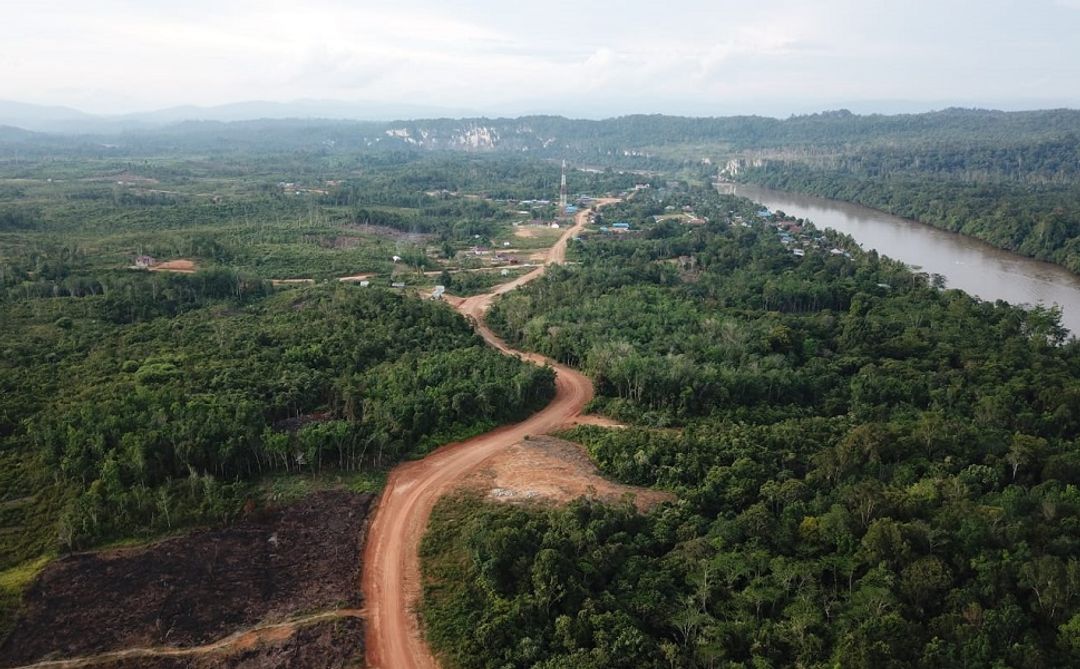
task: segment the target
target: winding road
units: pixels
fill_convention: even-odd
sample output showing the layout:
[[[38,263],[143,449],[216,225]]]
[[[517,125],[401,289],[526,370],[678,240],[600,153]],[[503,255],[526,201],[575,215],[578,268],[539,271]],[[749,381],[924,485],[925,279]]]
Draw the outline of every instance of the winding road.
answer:
[[[458,485],[460,481],[490,458],[530,435],[544,434],[577,421],[593,394],[592,382],[579,372],[539,355],[512,350],[483,323],[483,316],[495,297],[541,277],[546,265],[497,287],[489,293],[451,302],[459,312],[472,319],[484,340],[500,351],[540,365],[550,365],[556,372],[556,395],[546,407],[522,422],[500,428],[468,440],[441,447],[422,460],[402,464],[391,472],[370,527],[364,553],[362,583],[366,608],[366,653],[368,667],[387,669],[434,669],[438,664],[424,641],[416,613],[421,589],[419,547],[431,512],[438,499]],[[588,220],[589,211],[583,210],[575,216],[575,225],[568,229],[548,252],[547,264],[563,264],[568,240],[581,232]],[[597,200],[598,207],[618,200]]]

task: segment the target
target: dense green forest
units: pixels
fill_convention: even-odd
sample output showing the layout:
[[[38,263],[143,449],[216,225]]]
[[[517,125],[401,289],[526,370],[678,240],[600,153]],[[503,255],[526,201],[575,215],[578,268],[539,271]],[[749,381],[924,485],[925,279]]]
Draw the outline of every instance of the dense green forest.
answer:
[[[509,342],[579,366],[595,378],[597,408],[634,425],[628,429],[578,428],[566,436],[583,443],[605,474],[624,482],[670,490],[679,500],[646,515],[583,501],[561,508],[507,506],[468,499],[442,502],[425,545],[425,621],[430,639],[451,667],[606,667],[1059,667],[1080,664],[1080,344],[1067,338],[1054,313],[978,301],[885,259],[809,228],[804,258],[790,253],[771,224],[729,225],[725,216],[699,227],[652,223],[651,212],[684,201],[638,199],[604,211],[604,217],[631,219],[641,233],[619,237],[590,234],[572,248],[581,265],[559,269],[496,302],[488,320]],[[748,203],[703,191],[692,198],[701,211],[745,212]],[[852,258],[828,252],[835,243],[847,248]]]
[[[113,540],[154,536],[196,524],[216,524],[233,519],[246,501],[260,498],[256,487],[269,476],[325,477],[370,480],[404,457],[420,455],[432,447],[520,419],[548,401],[554,390],[552,372],[500,355],[483,345],[465,320],[444,305],[380,289],[342,285],[271,291],[269,284],[221,273],[164,276],[132,273],[103,294],[80,297],[38,297],[0,300],[0,459],[2,463],[0,569],[56,553]],[[0,591],[0,624],[10,613],[10,593]]]
[[[548,242],[563,157],[572,194],[636,194],[602,212],[568,252],[575,263],[499,300],[487,318],[510,343],[580,367],[596,380],[595,408],[632,425],[626,430],[574,430],[607,476],[672,491],[679,500],[646,515],[589,502],[553,509],[488,505],[467,497],[440,504],[425,550],[427,630],[442,655],[462,667],[973,666],[1054,667],[1080,663],[1080,356],[1054,311],[984,303],[810,225],[797,235],[806,257],[796,257],[752,204],[705,188],[728,157],[762,156],[768,167],[743,169],[740,178],[863,202],[1079,269],[1076,185],[1080,113],[948,110],[931,114],[867,117],[835,112],[785,119],[636,116],[597,122],[541,117],[365,123],[318,121],[190,123],[111,135],[67,136],[0,130],[0,632],[29,577],[56,553],[228,521],[274,482],[318,481],[373,486],[390,465],[446,442],[522,417],[551,398],[553,374],[490,351],[448,307],[414,297],[438,283],[464,296],[527,270],[522,257]],[[135,271],[136,256],[193,262],[191,275]],[[620,220],[632,225],[625,235],[602,229]],[[335,281],[370,275],[369,288]]]

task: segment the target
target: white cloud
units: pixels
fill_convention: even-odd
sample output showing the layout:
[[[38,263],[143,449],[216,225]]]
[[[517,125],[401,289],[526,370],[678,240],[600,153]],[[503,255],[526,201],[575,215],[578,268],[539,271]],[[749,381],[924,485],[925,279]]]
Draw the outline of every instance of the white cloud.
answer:
[[[166,2],[123,0],[32,2],[13,0],[0,27],[0,98],[78,105],[106,112],[186,103],[213,104],[249,99],[339,98],[410,102],[497,111],[534,106],[567,113],[602,107],[617,111],[678,111],[676,104],[753,110],[761,98],[837,102],[864,99],[987,99],[1016,90],[1028,97],[1058,97],[1062,91],[1080,91],[1080,48],[1076,43],[1079,0],[1061,0],[1041,6],[997,0],[934,3],[867,3],[856,0],[721,2],[627,0],[617,6],[519,0],[511,8],[494,0],[474,0],[452,7],[429,0],[400,0],[394,4],[319,0],[304,3],[264,0]]]

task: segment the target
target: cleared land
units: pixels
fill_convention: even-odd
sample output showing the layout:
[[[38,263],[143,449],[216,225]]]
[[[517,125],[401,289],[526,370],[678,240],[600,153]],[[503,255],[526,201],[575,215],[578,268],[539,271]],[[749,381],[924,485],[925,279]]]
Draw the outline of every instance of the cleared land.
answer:
[[[156,264],[148,268],[152,271],[157,271],[183,273],[194,273],[197,269],[195,262],[188,259],[177,259]]]
[[[24,611],[0,651],[0,666],[10,667],[72,658],[76,663],[53,662],[51,666],[152,666],[200,666],[220,666],[213,663],[236,652],[251,658],[278,659],[278,664],[250,664],[244,666],[280,666],[281,653],[292,654],[288,667],[326,667],[362,657],[362,626],[356,618],[362,601],[355,585],[360,575],[361,546],[372,496],[344,491],[322,491],[282,508],[255,512],[229,527],[166,540],[146,547],[70,555],[49,564],[26,593]],[[313,615],[304,625],[295,619]]]
[[[563,504],[582,497],[615,504],[630,495],[639,511],[645,511],[661,502],[675,499],[670,493],[615,483],[601,476],[592,460],[580,445],[550,436],[538,436],[517,443],[489,458],[463,481],[462,487],[475,490],[493,501],[513,503],[530,501]]]

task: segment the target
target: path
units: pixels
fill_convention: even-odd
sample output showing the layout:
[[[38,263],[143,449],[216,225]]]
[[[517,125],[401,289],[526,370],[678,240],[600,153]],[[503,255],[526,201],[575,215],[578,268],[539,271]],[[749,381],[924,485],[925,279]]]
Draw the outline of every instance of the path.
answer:
[[[502,427],[469,440],[441,447],[424,459],[400,465],[391,472],[370,528],[364,554],[362,583],[368,615],[366,621],[366,647],[368,666],[399,669],[433,669],[438,666],[424,640],[415,611],[420,594],[419,546],[435,503],[490,457],[507,449],[527,436],[544,434],[575,422],[593,395],[592,382],[581,373],[536,354],[516,351],[505,344],[483,323],[483,316],[494,298],[542,276],[547,266],[542,266],[484,294],[451,302],[459,312],[472,319],[484,340],[497,349],[540,365],[549,364],[556,372],[556,395],[546,407],[521,423]],[[568,240],[581,232],[587,221],[589,211],[583,209],[575,218],[575,224],[564,233],[548,253],[547,264],[564,263]],[[610,199],[596,202],[600,207],[615,201]]]
[[[365,611],[361,609],[341,609],[317,613],[285,622],[264,625],[237,632],[212,643],[200,646],[184,647],[158,647],[132,648],[108,652],[95,655],[57,660],[49,660],[13,668],[16,669],[75,669],[128,659],[156,657],[182,657],[253,648],[264,641],[279,641],[288,638],[302,626],[326,620],[344,618],[365,618]]]

